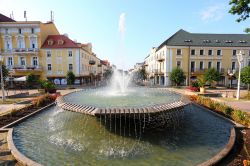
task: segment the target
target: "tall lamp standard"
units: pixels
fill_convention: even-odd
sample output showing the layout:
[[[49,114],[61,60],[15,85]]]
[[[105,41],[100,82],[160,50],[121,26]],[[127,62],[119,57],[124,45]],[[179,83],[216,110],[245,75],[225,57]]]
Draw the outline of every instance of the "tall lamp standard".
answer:
[[[240,94],[240,80],[241,68],[241,64],[243,61],[243,59],[244,53],[242,53],[241,49],[237,55],[237,58],[239,66],[239,73],[238,80],[237,93],[237,97],[236,95],[237,100],[239,100]]]
[[[2,100],[4,103],[5,99],[4,87],[3,74],[3,69],[2,71],[3,63],[3,57],[0,53],[0,63],[1,77],[1,84],[2,96]]]

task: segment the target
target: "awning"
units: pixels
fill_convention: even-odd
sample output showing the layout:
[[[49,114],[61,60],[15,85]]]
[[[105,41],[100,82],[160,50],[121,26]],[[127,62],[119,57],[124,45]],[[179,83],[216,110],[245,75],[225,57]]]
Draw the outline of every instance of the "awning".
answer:
[[[25,76],[17,78],[16,79],[15,77],[13,81],[18,82],[25,82],[27,79],[27,77]]]

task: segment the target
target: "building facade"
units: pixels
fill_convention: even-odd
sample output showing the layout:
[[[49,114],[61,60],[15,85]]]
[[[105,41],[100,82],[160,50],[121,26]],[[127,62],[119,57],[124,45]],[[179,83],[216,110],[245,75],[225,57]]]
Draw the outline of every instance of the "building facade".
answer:
[[[169,78],[171,72],[174,68],[178,67],[182,68],[186,76],[186,81],[182,84],[186,85],[190,85],[191,80],[196,80],[199,75],[203,75],[206,70],[210,68],[214,68],[221,73],[221,81],[218,82],[219,85],[228,86],[230,83],[228,73],[234,71],[238,71],[237,53],[241,50],[245,53],[242,67],[243,66],[250,66],[250,36],[247,34],[206,34],[190,33],[184,30],[180,30],[165,41],[158,47],[152,49],[150,54],[145,59],[145,64],[147,73],[148,72],[151,83],[159,85],[170,86],[171,82]],[[236,79],[232,82],[236,84]]]
[[[101,81],[103,77],[103,73],[106,69],[107,65],[102,63],[102,61],[92,52],[92,43],[83,44],[72,41],[67,35],[61,35],[53,22],[43,23],[39,21],[17,21],[0,14],[0,53],[3,57],[4,61],[3,62],[9,70],[10,78],[15,78],[25,76],[32,74],[41,79],[47,79],[52,81],[56,84],[60,84],[62,85],[67,84],[66,77],[68,71],[72,71],[76,76],[75,84],[85,84],[92,83],[95,81]]]
[[[18,22],[15,21],[9,22],[10,20],[7,22],[0,22],[0,52],[4,59],[4,63],[9,70],[11,77],[18,77],[25,76],[30,73],[35,75],[40,78],[44,78],[43,65],[43,60],[42,53],[40,48],[47,35],[52,34],[59,34],[59,33],[53,22],[43,23],[36,21],[28,21],[22,22],[18,21]]]

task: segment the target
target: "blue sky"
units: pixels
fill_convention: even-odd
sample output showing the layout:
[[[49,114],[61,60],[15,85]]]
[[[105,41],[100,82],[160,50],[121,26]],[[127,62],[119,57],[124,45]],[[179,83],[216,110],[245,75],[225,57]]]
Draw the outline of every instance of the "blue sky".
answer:
[[[154,46],[158,46],[166,39],[181,28],[190,32],[205,33],[243,33],[244,28],[250,26],[249,20],[238,24],[235,20],[237,18],[228,13],[229,8],[229,0],[191,0],[187,1],[161,0],[89,0],[62,0],[58,1],[54,0],[43,0],[39,1],[29,0],[0,0],[0,12],[8,16],[13,11],[15,20],[24,20],[22,11],[27,10],[27,16],[29,21],[35,20],[45,22],[50,19],[50,11],[53,10],[54,14],[55,23],[61,34],[67,33],[71,39],[84,43],[88,42],[92,42],[94,52],[102,59],[109,59],[111,63],[127,69],[132,67],[137,62],[142,62],[149,52],[150,48]],[[118,30],[119,18],[123,12],[125,28],[124,40],[122,40]]]

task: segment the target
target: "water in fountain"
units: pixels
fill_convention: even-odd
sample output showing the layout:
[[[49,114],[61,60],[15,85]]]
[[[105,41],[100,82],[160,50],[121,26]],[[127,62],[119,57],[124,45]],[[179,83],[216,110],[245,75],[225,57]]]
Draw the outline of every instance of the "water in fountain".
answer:
[[[128,86],[130,82],[130,77],[127,73],[126,75],[125,72],[121,70],[114,70],[113,74],[111,78],[110,86],[108,88],[108,95],[112,95],[112,96],[116,95],[120,96],[121,95],[125,95],[129,92],[128,87]]]

